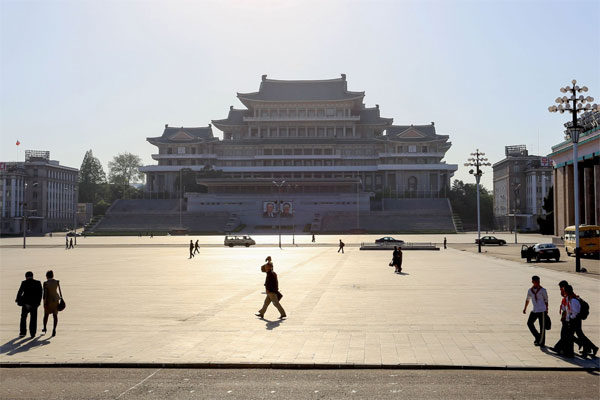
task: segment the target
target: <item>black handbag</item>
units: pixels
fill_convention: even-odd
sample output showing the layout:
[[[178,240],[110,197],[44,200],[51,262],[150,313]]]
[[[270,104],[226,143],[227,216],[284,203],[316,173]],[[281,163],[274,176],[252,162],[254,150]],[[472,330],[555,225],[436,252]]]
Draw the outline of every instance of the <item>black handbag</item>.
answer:
[[[277,298],[279,302],[283,296],[283,294],[281,292],[277,291]]]
[[[544,326],[545,330],[551,330],[551,321],[550,317],[546,311],[545,315]]]
[[[57,309],[58,311],[62,311],[66,308],[66,304],[63,298],[62,292],[61,289],[59,281],[58,283],[58,287],[60,295],[60,297]]]
[[[62,311],[66,308],[66,304],[64,300],[64,299],[61,298],[59,301],[57,308],[58,311]]]

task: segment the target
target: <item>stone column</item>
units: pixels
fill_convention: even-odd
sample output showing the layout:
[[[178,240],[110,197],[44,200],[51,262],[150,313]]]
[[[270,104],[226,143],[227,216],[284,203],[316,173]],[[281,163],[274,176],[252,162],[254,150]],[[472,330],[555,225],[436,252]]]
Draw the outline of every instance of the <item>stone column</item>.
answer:
[[[593,167],[594,173],[594,180],[593,178],[594,186],[594,198],[595,216],[595,220],[594,224],[600,225],[600,164],[596,163]]]
[[[594,174],[594,170],[592,165],[583,167],[583,171],[584,189],[583,187],[584,197],[583,202],[585,206],[585,209],[583,223],[591,225],[595,223],[596,218],[595,213],[595,189]]]
[[[574,177],[574,172],[573,165],[566,165],[565,178],[565,184],[564,188],[565,192],[565,227],[569,226],[574,224]]]

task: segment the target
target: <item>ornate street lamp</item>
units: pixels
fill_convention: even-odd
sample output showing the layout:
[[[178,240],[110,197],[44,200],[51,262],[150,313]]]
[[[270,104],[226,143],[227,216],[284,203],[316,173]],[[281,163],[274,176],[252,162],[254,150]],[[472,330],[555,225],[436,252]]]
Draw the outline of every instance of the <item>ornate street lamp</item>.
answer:
[[[576,246],[575,250],[576,262],[576,272],[581,272],[580,255],[579,226],[580,224],[578,168],[578,152],[577,148],[580,135],[583,131],[582,127],[577,124],[577,117],[579,112],[596,111],[600,111],[600,106],[597,104],[589,104],[595,100],[590,96],[585,97],[582,95],[577,96],[577,93],[588,92],[587,86],[579,87],[576,80],[572,80],[572,86],[565,86],[559,90],[563,93],[570,93],[570,96],[558,97],[555,101],[558,105],[548,106],[548,111],[553,113],[558,112],[563,113],[566,111],[572,113],[572,125],[565,132],[565,139],[571,141],[573,145],[574,188],[575,216],[575,226]]]
[[[479,167],[488,166],[492,165],[488,161],[488,159],[483,157],[486,153],[480,152],[477,148],[475,152],[470,155],[474,157],[469,158],[467,163],[464,164],[464,166],[474,166],[477,168],[475,170],[471,169],[469,173],[475,176],[476,180],[477,188],[477,217],[478,239],[478,252],[481,253],[481,237],[480,214],[480,180],[483,173]]]

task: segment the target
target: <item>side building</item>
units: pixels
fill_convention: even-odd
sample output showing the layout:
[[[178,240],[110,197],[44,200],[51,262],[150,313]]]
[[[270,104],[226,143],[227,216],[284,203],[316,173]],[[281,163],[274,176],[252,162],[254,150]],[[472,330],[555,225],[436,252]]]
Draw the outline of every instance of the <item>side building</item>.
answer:
[[[493,165],[493,172],[494,216],[497,229],[504,230],[513,230],[538,231],[537,218],[547,214],[543,208],[544,200],[547,196],[552,185],[552,169],[549,158],[535,155],[529,155],[525,145],[505,146],[505,158]]]
[[[146,139],[159,150],[152,156],[159,164],[140,168],[146,175],[146,191],[158,198],[184,198],[186,210],[196,212],[226,211],[243,217],[244,223],[269,225],[266,215],[289,215],[289,209],[294,210],[290,222],[298,224],[310,223],[326,212],[363,212],[402,207],[402,199],[445,199],[451,177],[457,169],[456,165],[446,164],[443,159],[451,144],[447,135],[437,135],[435,125],[393,125],[393,119],[381,117],[379,105],[368,107],[363,103],[365,92],[348,91],[346,77],[343,73],[341,78],[325,80],[275,80],[263,75],[258,92],[238,93],[237,98],[246,107],[238,110],[231,105],[227,118],[218,120],[203,128],[177,128],[165,126],[162,136]],[[213,135],[213,126],[223,132],[222,141]]]
[[[571,141],[567,139],[552,147],[552,152],[549,156],[553,161],[554,199],[554,224],[556,236],[563,236],[565,227],[575,225],[575,212],[574,179],[578,178],[579,196],[580,224],[600,225],[600,112],[586,112],[579,118],[578,123],[583,129],[578,142],[578,177],[574,177],[573,154],[573,146]],[[572,122],[564,124],[566,128],[570,128]]]
[[[27,225],[26,229],[29,234],[41,234],[73,227],[75,217],[77,210],[77,189],[78,169],[62,166],[57,160],[50,160],[50,152],[26,150],[24,162],[0,162],[0,232],[4,235],[14,235],[23,233],[23,217],[26,216]]]

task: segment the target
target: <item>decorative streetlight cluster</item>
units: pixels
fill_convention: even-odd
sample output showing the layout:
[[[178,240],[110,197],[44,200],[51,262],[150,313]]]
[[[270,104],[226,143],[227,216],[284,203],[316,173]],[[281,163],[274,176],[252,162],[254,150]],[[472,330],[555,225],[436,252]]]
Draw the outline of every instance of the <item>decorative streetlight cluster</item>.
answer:
[[[549,106],[547,111],[555,113],[558,112],[563,113],[566,111],[572,113],[572,126],[565,131],[565,138],[573,143],[574,190],[575,227],[576,245],[575,251],[576,261],[576,272],[580,272],[581,268],[580,263],[579,228],[580,215],[579,214],[578,161],[577,145],[579,141],[579,137],[583,130],[582,126],[578,126],[577,116],[579,112],[596,111],[600,111],[600,104],[589,104],[595,100],[590,96],[585,97],[582,95],[577,96],[578,93],[587,92],[588,88],[585,86],[579,87],[576,80],[572,80],[572,86],[567,85],[559,90],[563,93],[570,93],[570,96],[558,97],[555,101],[558,105]]]
[[[478,252],[481,252],[481,237],[480,214],[480,180],[483,173],[480,167],[487,166],[491,166],[491,163],[489,163],[487,158],[484,157],[485,153],[479,151],[479,149],[476,149],[476,152],[471,154],[472,157],[468,158],[468,162],[463,165],[466,166],[473,166],[476,168],[470,170],[469,173],[475,176],[477,185],[477,216],[478,238]]]
[[[577,96],[577,93],[587,92],[588,90],[587,86],[580,87],[576,85],[577,81],[573,79],[572,84],[574,86],[565,86],[559,90],[563,93],[571,93],[570,97],[565,96],[556,98],[555,102],[558,106],[554,105],[547,108],[549,112],[558,112],[563,113],[566,111],[573,113],[573,111],[579,112],[580,111],[600,111],[600,106],[597,104],[589,104],[594,101],[594,98],[590,96],[585,97],[582,95]]]

